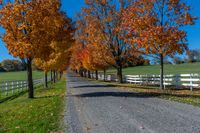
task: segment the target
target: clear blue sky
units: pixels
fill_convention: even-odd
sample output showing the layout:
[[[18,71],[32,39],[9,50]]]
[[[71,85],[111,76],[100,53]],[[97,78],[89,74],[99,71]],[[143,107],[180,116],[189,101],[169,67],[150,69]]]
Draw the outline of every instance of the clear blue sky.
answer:
[[[198,17],[199,19],[194,26],[189,26],[185,28],[188,34],[188,37],[189,47],[193,49],[200,49],[200,0],[190,0],[189,2],[192,8],[192,14]],[[66,12],[68,16],[74,19],[75,18],[75,14],[80,11],[81,7],[84,6],[84,0],[62,0],[62,10]],[[14,58],[10,55],[9,54],[5,46],[4,47],[4,43],[0,40],[0,61],[6,59],[12,59]],[[0,32],[2,32],[2,29],[0,29]]]

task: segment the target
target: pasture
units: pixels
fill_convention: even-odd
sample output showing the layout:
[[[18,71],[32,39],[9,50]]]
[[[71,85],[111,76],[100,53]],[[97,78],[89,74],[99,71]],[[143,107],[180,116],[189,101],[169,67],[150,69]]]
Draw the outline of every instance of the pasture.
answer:
[[[167,74],[185,74],[196,73],[200,73],[200,64],[199,62],[197,63],[188,63],[175,65],[171,64],[165,64],[164,67],[164,73]],[[140,66],[124,68],[123,71],[123,75],[138,75],[155,74],[159,74],[160,72],[160,66],[158,65],[150,65],[148,66]],[[116,69],[109,69],[108,71],[107,69],[107,74],[116,74]]]

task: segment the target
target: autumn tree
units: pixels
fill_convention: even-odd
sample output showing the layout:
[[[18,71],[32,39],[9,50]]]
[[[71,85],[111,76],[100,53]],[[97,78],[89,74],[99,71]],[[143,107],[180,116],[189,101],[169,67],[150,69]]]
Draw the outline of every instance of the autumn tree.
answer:
[[[74,41],[72,36],[74,31],[73,25],[71,19],[67,17],[65,13],[62,12],[58,14],[57,13],[56,18],[52,18],[51,16],[51,19],[56,19],[56,20],[58,23],[59,27],[58,27],[54,30],[52,38],[47,41],[43,42],[49,43],[44,50],[43,56],[39,57],[35,59],[35,64],[40,68],[45,71],[45,85],[47,88],[47,72],[51,70],[55,70],[53,71],[57,73],[57,76],[59,72],[61,76],[64,70],[65,71],[69,65],[69,62],[71,53],[70,48],[72,45]],[[55,83],[55,73],[54,76],[54,80],[53,80]]]
[[[60,22],[56,19],[59,13],[60,9],[60,2],[57,0],[54,1],[50,0],[42,1],[44,0],[35,0],[31,1],[25,0],[18,0],[4,6],[0,12],[1,17],[0,22],[1,26],[6,30],[3,36],[3,40],[6,44],[6,46],[11,54],[15,57],[18,57],[24,60],[27,66],[27,71],[29,94],[29,99],[34,97],[33,89],[32,68],[31,64],[33,59],[39,57],[39,58],[45,56],[43,53],[46,52],[47,48],[51,39],[55,37],[55,32],[60,26]]]
[[[88,45],[84,48],[83,53],[84,53],[81,60],[82,60],[83,67],[90,71],[95,71],[96,75],[96,80],[98,80],[98,70],[103,70],[104,72],[104,81],[105,79],[105,74],[106,68],[107,70],[110,65],[109,64],[105,62],[104,57],[107,57],[107,59],[109,55],[107,55],[105,48],[104,51],[100,52],[98,51],[100,50],[99,47],[90,44]]]
[[[69,63],[71,55],[72,54],[70,49],[71,47],[74,43],[73,35],[74,33],[74,27],[71,19],[67,17],[63,12],[62,15],[62,20],[60,24],[60,28],[58,28],[58,32],[55,37],[55,39],[51,42],[50,46],[53,50],[53,52],[49,55],[50,59],[48,62],[51,67],[52,68],[60,73],[61,73],[66,70],[69,65]]]
[[[70,48],[72,52],[70,60],[70,68],[73,70],[78,72],[79,71],[83,68],[83,66],[81,60],[81,55],[82,51],[81,53],[82,49],[83,49],[81,44],[76,43]]]
[[[172,56],[176,54],[182,54],[187,48],[186,31],[183,30],[182,26],[194,24],[195,17],[192,17],[190,13],[190,8],[184,0],[136,0],[132,5],[127,8],[123,11],[123,20],[122,29],[128,30],[126,36],[127,40],[126,41],[132,44],[138,43],[136,44],[144,50],[142,52],[149,55],[152,55],[160,60],[160,88],[162,89],[164,88],[163,81],[163,72],[164,74],[163,61],[164,57],[168,56]]]
[[[119,30],[121,23],[122,19],[121,18],[121,13],[120,11],[125,8],[129,4],[129,0],[121,0],[117,1],[111,0],[86,0],[86,7],[83,8],[81,14],[83,16],[77,26],[79,32],[81,28],[81,33],[78,37],[79,40],[85,45],[89,44],[97,46],[100,50],[97,52],[103,57],[105,62],[117,69],[117,72],[118,80],[121,84],[123,82],[122,73],[122,69],[126,64],[130,58],[134,58],[135,54],[134,52],[136,47],[134,47],[125,42],[123,38],[124,31]],[[104,58],[104,54],[100,53],[105,50],[109,50],[108,51],[109,58]],[[111,58],[113,60],[110,60],[110,56]]]

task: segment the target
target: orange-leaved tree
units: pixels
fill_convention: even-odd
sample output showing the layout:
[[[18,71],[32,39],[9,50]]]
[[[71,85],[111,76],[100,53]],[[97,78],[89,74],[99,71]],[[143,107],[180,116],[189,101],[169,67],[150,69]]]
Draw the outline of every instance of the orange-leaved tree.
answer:
[[[113,67],[117,69],[117,72],[118,80],[121,84],[123,82],[122,73],[122,69],[127,63],[130,58],[134,58],[135,54],[134,52],[136,51],[137,47],[130,45],[124,41],[124,40],[123,36],[125,32],[120,30],[121,21],[122,21],[121,17],[121,13],[120,11],[129,5],[129,0],[121,0],[117,1],[111,0],[106,0],[102,1],[96,0],[86,0],[86,5],[87,6],[82,9],[82,16],[77,26],[78,32],[81,31],[81,34],[77,37],[84,45],[88,45],[89,44],[98,46],[101,49],[97,52],[100,53],[102,57],[103,56],[105,56],[100,52],[105,50],[108,51],[109,58],[104,58],[104,61]],[[112,60],[109,59],[112,58]]]
[[[0,12],[0,22],[1,26],[6,30],[3,36],[3,40],[6,44],[6,46],[11,54],[15,57],[18,57],[22,59],[26,62],[27,68],[29,94],[29,98],[33,98],[34,96],[33,84],[32,73],[32,60],[35,58],[44,56],[43,52],[44,53],[49,44],[49,40],[54,37],[53,31],[59,27],[59,22],[55,19],[51,20],[52,16],[56,17],[56,13],[60,11],[60,4],[59,0],[51,1],[53,0],[45,0],[47,1],[39,0],[30,1],[26,0],[18,0],[11,3],[11,2],[4,6],[3,7]]]
[[[61,25],[60,28],[56,28],[58,29],[57,35],[56,33],[55,39],[51,42],[50,46],[53,50],[53,51],[49,56],[48,64],[50,65],[52,69],[61,73],[66,70],[69,65],[69,63],[71,55],[71,47],[74,43],[73,35],[74,31],[73,25],[71,19],[67,17],[63,12],[61,15],[61,20],[62,20],[60,24]]]
[[[105,61],[105,57],[107,57],[108,59],[109,56],[106,52],[105,48],[104,51],[100,51],[101,49],[93,44],[94,45],[88,44],[84,49],[83,51],[84,55],[83,55],[81,60],[82,60],[83,67],[90,71],[95,71],[96,73],[96,80],[98,80],[98,70],[104,70],[104,81],[105,79],[105,73],[106,69],[108,69],[110,65]]]
[[[163,64],[163,58],[167,56],[172,56],[178,53],[180,54],[184,52],[187,48],[187,44],[186,33],[182,27],[188,25],[194,24],[195,17],[190,14],[190,8],[184,0],[136,0],[132,5],[125,9],[122,14],[123,20],[122,29],[127,31],[126,37],[126,41],[131,44],[137,43],[140,48],[141,46],[143,53],[154,56],[160,60],[160,88],[162,89],[164,88],[163,81],[163,75],[164,71]]]

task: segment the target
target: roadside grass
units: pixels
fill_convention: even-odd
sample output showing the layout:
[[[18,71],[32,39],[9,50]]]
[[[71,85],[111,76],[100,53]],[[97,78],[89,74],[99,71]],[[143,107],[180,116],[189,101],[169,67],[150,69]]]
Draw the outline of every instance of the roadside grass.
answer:
[[[96,81],[94,82],[102,83],[106,85],[111,85],[125,91],[140,93],[140,94],[148,96],[156,97],[164,99],[178,102],[183,103],[189,104],[200,107],[200,89],[197,89],[193,91],[191,91],[188,89],[180,90],[172,89],[168,88],[170,89],[161,90],[157,87],[149,86],[144,86],[129,84],[121,84],[112,82]]]
[[[63,81],[58,81],[56,84],[52,85],[47,89],[43,88],[42,86],[38,87],[35,91],[35,98],[33,99],[28,99],[27,93],[23,93],[19,96],[14,99],[4,102],[0,104],[0,133],[8,132],[9,133],[23,133],[21,132],[30,133],[36,133],[57,132],[62,131],[62,129],[60,125],[62,118],[63,109],[65,92],[66,89],[65,84],[66,84],[65,80],[61,80]]]
[[[164,67],[164,73],[167,74],[185,74],[196,73],[200,73],[200,64],[199,62],[197,63],[188,63],[176,65],[169,64],[165,64]],[[159,74],[160,72],[160,66],[158,65],[151,65],[147,66],[140,66],[124,68],[123,70],[123,74],[126,75],[138,75],[155,74]],[[115,69],[109,69],[108,71],[107,69],[107,74],[115,74],[117,73]],[[102,71],[99,72],[103,73]]]
[[[0,72],[0,83],[1,81],[14,80],[26,80],[27,78],[27,72],[25,71],[19,71],[17,72]],[[33,79],[38,79],[44,77],[44,72],[42,71],[33,71]]]

